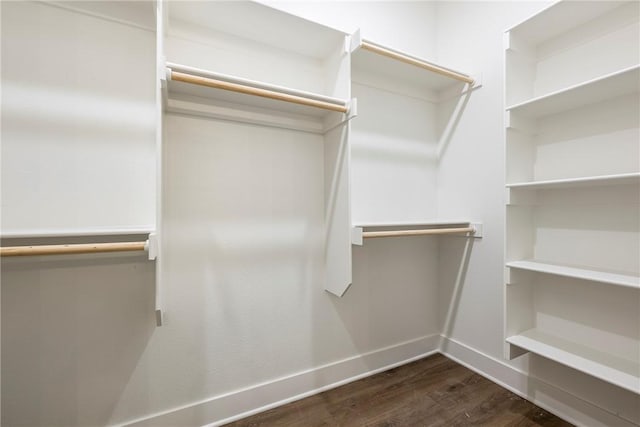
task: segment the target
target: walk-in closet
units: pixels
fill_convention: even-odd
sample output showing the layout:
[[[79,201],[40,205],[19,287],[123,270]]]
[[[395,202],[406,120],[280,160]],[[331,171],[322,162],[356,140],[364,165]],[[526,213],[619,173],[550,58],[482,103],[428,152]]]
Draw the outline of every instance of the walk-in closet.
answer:
[[[220,1],[216,0],[74,1],[1,1],[0,172],[1,426],[377,426],[449,425],[630,427],[640,425],[640,4],[637,0],[483,1]]]

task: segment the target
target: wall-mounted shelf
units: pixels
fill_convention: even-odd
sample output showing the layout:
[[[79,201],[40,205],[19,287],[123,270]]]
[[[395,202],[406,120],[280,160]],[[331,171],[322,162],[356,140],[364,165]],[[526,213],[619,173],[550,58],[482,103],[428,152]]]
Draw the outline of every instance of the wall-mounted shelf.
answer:
[[[640,112],[640,5],[637,1],[577,2],[568,0],[557,2],[507,31],[505,37],[506,232],[504,310],[505,358],[512,359],[531,352],[636,393],[640,393],[640,348],[638,292],[640,288],[640,172],[638,136],[638,116]]]
[[[167,111],[207,116],[216,118],[289,128],[317,133],[322,133],[339,123],[341,115],[346,115],[343,120],[353,117],[355,113],[355,108],[349,108],[355,103],[322,95],[204,70],[178,64],[167,63],[167,82],[168,94],[166,102]]]
[[[0,257],[22,257],[60,255],[71,255],[105,253],[146,252],[149,260],[156,260],[158,253],[158,243],[156,233],[148,231],[124,229],[114,230],[78,231],[72,231],[66,235],[59,231],[52,231],[48,233],[26,232],[19,235],[15,233],[4,234],[2,238],[4,243],[8,240],[12,244],[0,247]],[[145,236],[145,240],[140,240],[141,236]],[[66,243],[60,243],[61,239]],[[92,240],[103,240],[98,242]],[[123,241],[113,241],[121,239]]]
[[[562,112],[589,104],[593,104],[613,98],[640,91],[640,65],[632,67],[572,86],[558,91],[507,107],[508,112],[518,114],[528,118],[536,118]]]
[[[383,45],[362,38],[359,30],[350,38],[350,49],[352,53],[352,67],[357,71],[375,74],[392,80],[400,82],[404,85],[417,87],[431,91],[438,92],[456,85],[468,85],[475,88],[480,85],[478,79],[461,72]]]
[[[65,237],[105,236],[147,235],[154,232],[154,228],[150,226],[135,226],[133,227],[118,227],[110,228],[104,227],[92,229],[54,229],[32,230],[21,230],[1,231],[0,238],[5,239],[40,238]]]
[[[371,238],[398,237],[420,236],[455,235],[477,238],[482,238],[482,224],[456,220],[450,221],[445,220],[443,221],[427,221],[420,223],[372,224],[354,226],[352,230],[352,244],[357,245],[363,245],[364,239]]]
[[[203,29],[245,40],[258,40],[264,46],[274,46],[283,51],[290,52],[318,59],[324,59],[331,55],[337,46],[344,42],[344,34],[334,29],[278,10],[256,2],[174,2],[168,1],[170,33],[185,34],[185,27]],[[202,61],[214,61],[216,58],[202,58]],[[170,53],[178,54],[168,46]],[[250,73],[260,70],[246,70]],[[226,64],[231,67],[236,64]]]
[[[574,278],[592,281],[636,289],[640,289],[640,277],[636,275],[602,271],[541,262],[533,260],[521,260],[519,261],[513,261],[506,263],[506,267],[522,270],[561,276]]]
[[[587,23],[615,9],[628,1],[584,2],[562,1],[553,3],[548,7],[507,30],[509,33],[513,33],[524,40],[536,45],[548,40],[552,39],[566,32],[571,27],[577,27]]]
[[[640,184],[640,173],[627,173],[625,174],[605,175],[599,176],[561,179],[541,181],[514,183],[507,183],[506,187],[512,189],[528,189],[535,190],[571,188],[606,186]]]
[[[604,381],[636,393],[640,394],[640,362],[616,357],[598,349],[584,346],[534,329],[530,329],[517,335],[511,336],[506,339],[508,343],[575,369],[589,374]]]

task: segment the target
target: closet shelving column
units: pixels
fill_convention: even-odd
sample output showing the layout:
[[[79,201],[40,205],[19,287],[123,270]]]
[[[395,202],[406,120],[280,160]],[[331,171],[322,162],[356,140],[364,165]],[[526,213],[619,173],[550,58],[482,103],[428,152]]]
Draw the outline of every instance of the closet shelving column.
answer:
[[[358,99],[358,116],[350,124],[350,157],[351,197],[350,201],[352,236],[352,244],[362,245],[365,239],[387,237],[443,235],[482,236],[482,224],[462,218],[439,218],[436,203],[438,157],[443,146],[448,126],[453,117],[461,112],[448,108],[481,84],[469,75],[363,38],[358,30],[348,38],[351,52],[351,80],[352,96]],[[342,295],[350,284],[350,280],[331,292]]]
[[[301,218],[308,229],[305,238],[294,243],[300,246],[298,253],[306,252],[316,245],[315,238],[321,237],[326,263],[326,288],[350,280],[350,226],[348,206],[347,139],[348,129],[346,124],[355,114],[354,102],[349,99],[349,56],[344,44],[344,33],[253,2],[168,2],[167,27],[164,32],[164,48],[165,122],[164,150],[167,157],[179,154],[179,144],[171,139],[179,126],[189,139],[210,138],[212,146],[224,147],[225,153],[247,150],[245,135],[263,128],[262,141],[255,140],[249,153],[263,153],[264,146],[273,146],[279,153],[289,140],[300,143],[293,149],[280,155],[285,167],[261,162],[244,178],[213,159],[210,168],[219,172],[205,175],[216,182],[250,182],[255,188],[262,185],[251,180],[264,174],[262,181],[266,182],[290,169],[299,169],[299,175],[282,182],[283,189],[279,206],[273,207],[275,211],[298,210],[287,215],[301,216],[298,211],[310,211],[300,205],[315,206],[319,198],[324,207]],[[215,212],[211,212],[207,226],[213,236],[229,231],[229,225],[222,225],[225,217],[250,218],[263,208],[257,205],[250,211],[242,210],[236,195],[224,189],[204,184],[209,196],[220,201]],[[199,117],[212,123],[228,123],[220,126],[221,134],[196,135],[181,117]],[[180,198],[169,176],[170,172],[165,175],[164,184],[170,199]],[[308,182],[308,191],[286,197],[286,192]],[[315,167],[319,164],[322,171],[323,186],[317,187]],[[324,216],[322,231],[316,230],[316,214]],[[233,138],[238,141],[235,147],[226,148],[224,140]],[[323,150],[312,159],[308,155],[320,144]],[[263,233],[270,235],[278,224],[274,224]],[[311,164],[311,171],[294,165]],[[247,164],[234,165],[241,171]],[[276,139],[277,132],[287,132]],[[256,201],[264,195],[254,194]],[[284,229],[283,238],[291,233]]]
[[[640,48],[639,3],[634,1],[610,2],[579,2],[561,1],[509,30],[505,33],[506,75],[506,181],[507,193],[505,321],[506,357],[513,358],[531,352],[636,393],[640,393],[640,224]]]
[[[2,184],[3,201],[0,257],[4,257],[63,256],[61,262],[77,265],[67,257],[85,254],[131,252],[135,255],[146,251],[148,260],[156,260],[155,163],[155,136],[153,78],[148,73],[154,62],[154,53],[147,30],[153,30],[154,12],[151,3],[112,2],[108,4],[63,2],[59,4],[41,3],[3,4],[3,13],[10,17],[6,31],[13,36],[8,39],[3,54],[6,59],[2,77],[3,105]],[[47,67],[27,67],[32,61],[48,63]],[[45,38],[27,36],[38,32],[50,35]],[[72,61],[82,51],[83,61]],[[28,261],[38,263],[45,258],[35,258]],[[31,107],[24,109],[26,99]]]

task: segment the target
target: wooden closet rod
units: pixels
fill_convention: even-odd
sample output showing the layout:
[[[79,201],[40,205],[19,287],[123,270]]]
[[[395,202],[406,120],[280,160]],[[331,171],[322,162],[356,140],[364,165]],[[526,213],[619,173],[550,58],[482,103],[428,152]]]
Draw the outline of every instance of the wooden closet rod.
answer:
[[[447,77],[461,81],[473,85],[474,79],[469,76],[420,60],[411,57],[385,48],[363,40],[361,43],[361,47],[372,52],[425,69]]]
[[[210,78],[193,75],[171,70],[171,80],[220,89],[282,101],[344,113],[348,113],[348,106],[335,104],[327,102],[279,92],[229,82]]]
[[[362,237],[365,238],[393,237],[400,236],[411,236],[430,235],[453,234],[464,234],[468,233],[473,234],[475,233],[475,227],[465,227],[463,228],[452,228],[430,229],[392,230],[394,231],[374,231],[362,232]]]
[[[109,252],[120,252],[143,251],[147,249],[148,241],[141,242],[126,242],[104,243],[78,244],[54,245],[21,246],[7,247],[0,247],[0,257],[27,256],[53,255],[76,254],[102,253]]]

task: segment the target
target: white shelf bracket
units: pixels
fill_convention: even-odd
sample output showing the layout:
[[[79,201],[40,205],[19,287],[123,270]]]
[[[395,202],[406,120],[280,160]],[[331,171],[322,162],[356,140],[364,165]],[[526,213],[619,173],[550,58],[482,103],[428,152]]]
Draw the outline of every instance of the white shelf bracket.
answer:
[[[157,309],[155,310],[156,326],[162,326],[164,322],[164,320],[163,313],[161,309]]]
[[[347,106],[348,108],[347,116],[347,120],[350,120],[358,115],[357,110],[357,98],[352,98],[349,102]]]
[[[469,86],[468,90],[472,90],[477,89],[483,86],[483,74],[482,72],[478,72],[470,75],[473,79],[474,80],[472,85],[469,85]]]
[[[363,244],[363,228],[361,227],[352,227],[351,234],[351,242],[352,244],[362,246]]]
[[[512,269],[509,267],[504,267],[504,283],[508,285],[516,284],[515,281],[514,275],[512,273]]]
[[[362,40],[361,33],[360,29],[358,29],[349,37],[350,43],[349,48],[349,52],[353,52],[360,48],[362,44]]]
[[[158,75],[160,80],[161,86],[163,89],[166,88],[167,84],[167,79],[170,79],[170,71],[166,66],[166,57],[163,57],[161,61],[159,62],[158,67],[159,67],[158,71]]]
[[[504,50],[508,50],[511,49],[511,33],[508,31],[503,34],[503,44]]]
[[[145,250],[147,251],[149,260],[153,260],[157,259],[158,253],[157,237],[155,233],[150,233],[148,237],[148,239],[145,245]]]
[[[474,233],[469,237],[478,238],[482,238],[483,236],[483,224],[481,223],[472,223],[470,224],[474,229]]]
[[[353,38],[349,35],[346,35],[344,39],[344,43],[343,48],[344,49],[343,53],[347,54],[351,53],[351,38]]]

